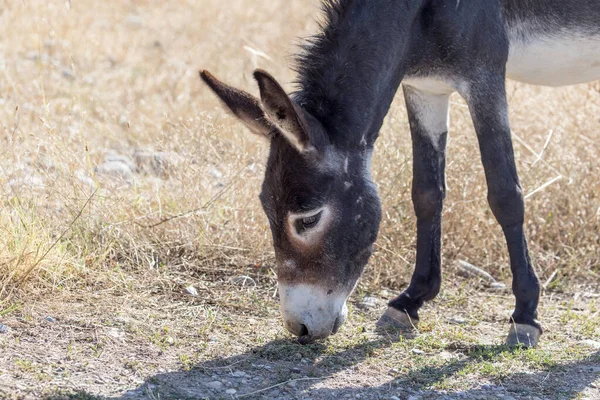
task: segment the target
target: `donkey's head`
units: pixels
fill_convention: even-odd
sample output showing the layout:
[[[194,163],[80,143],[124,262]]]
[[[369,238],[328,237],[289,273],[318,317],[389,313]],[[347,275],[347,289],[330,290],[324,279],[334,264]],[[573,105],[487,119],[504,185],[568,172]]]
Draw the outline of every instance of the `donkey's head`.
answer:
[[[260,90],[260,100],[243,91],[227,86],[206,71],[201,72],[201,77],[233,113],[253,132],[270,140],[270,150],[260,200],[270,223],[277,264],[277,274],[282,313],[285,327],[305,343],[334,334],[345,321],[347,312],[346,301],[358,281],[371,254],[381,218],[380,202],[369,172],[371,149],[364,140],[354,146],[339,146],[331,139],[323,125],[285,93],[281,86],[266,72],[257,69],[254,74]]]

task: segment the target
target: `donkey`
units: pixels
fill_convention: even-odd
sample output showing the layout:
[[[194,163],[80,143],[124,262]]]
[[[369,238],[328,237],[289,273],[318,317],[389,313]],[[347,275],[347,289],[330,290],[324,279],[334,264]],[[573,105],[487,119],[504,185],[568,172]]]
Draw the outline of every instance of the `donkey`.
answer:
[[[585,82],[600,78],[600,7],[597,0],[324,0],[325,21],[317,35],[309,39],[297,59],[298,90],[289,96],[272,76],[260,69],[254,72],[261,99],[222,83],[205,70],[199,75],[232,113],[254,133],[270,140],[270,150],[260,200],[270,223],[276,259],[281,308],[285,327],[305,344],[337,332],[347,317],[346,300],[355,287],[371,254],[381,221],[381,204],[370,174],[370,161],[375,141],[398,87],[402,84],[413,145],[412,199],[417,219],[417,243],[416,266],[408,288],[390,302],[378,324],[410,329],[418,324],[420,307],[439,293],[441,282],[441,239],[442,207],[445,194],[445,157],[449,117],[449,96],[457,91],[467,102],[477,135],[488,188],[488,202],[505,235],[513,277],[512,288],[516,301],[507,339],[508,345],[536,346],[543,329],[536,318],[541,287],[529,257],[524,228],[524,200],[515,164],[509,124],[505,85],[505,77],[528,83],[553,86]]]

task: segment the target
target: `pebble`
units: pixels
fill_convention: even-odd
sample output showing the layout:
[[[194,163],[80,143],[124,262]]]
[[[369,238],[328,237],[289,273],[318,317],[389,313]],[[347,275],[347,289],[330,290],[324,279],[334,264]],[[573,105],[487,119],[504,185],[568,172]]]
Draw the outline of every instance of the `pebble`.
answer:
[[[54,323],[58,321],[54,318],[50,316],[46,316],[45,318],[45,322],[46,321],[50,323]]]
[[[464,318],[457,316],[450,318],[449,321],[450,324],[458,325],[462,325],[467,324],[467,320]]]
[[[118,123],[123,127],[129,127],[130,125],[130,124],[126,116],[124,115],[120,115]]]
[[[197,290],[193,285],[190,285],[186,287],[185,290],[188,294],[192,296],[197,297],[199,294]]]
[[[207,383],[204,385],[214,390],[218,390],[222,388],[223,384],[219,381],[215,381]]]
[[[181,160],[181,158],[178,154],[170,152],[155,152],[151,150],[143,149],[135,149],[133,156],[138,172],[155,175],[161,177],[167,177],[169,170],[177,166]]]
[[[237,390],[232,388],[230,389],[228,389],[224,392],[227,394],[232,395],[237,393]]]
[[[420,397],[416,396],[410,396],[406,399],[409,400],[420,400]]]
[[[414,354],[421,355],[425,353],[424,351],[420,349],[415,348],[410,351]]]
[[[133,173],[130,167],[125,163],[117,161],[107,161],[95,167],[95,172],[100,175],[104,175],[122,179],[127,182],[133,182]]]
[[[128,157],[123,155],[112,153],[111,153],[107,155],[106,154],[104,162],[115,163],[121,163],[127,165],[127,166],[131,171],[135,171],[135,165],[133,161]]]
[[[360,306],[364,308],[371,309],[375,308],[377,307],[378,299],[374,297],[370,296],[365,296],[361,301]]]
[[[507,395],[505,395],[501,398],[504,400],[516,400],[513,396]]]
[[[0,324],[0,334],[3,333],[8,333],[10,330],[11,329],[7,326],[2,324]]]
[[[502,290],[506,290],[507,288],[506,284],[499,282],[495,282],[490,284],[490,289],[501,291]]]
[[[391,395],[390,400],[400,400],[400,398],[396,396],[392,396]]]
[[[243,378],[249,377],[249,375],[243,371],[238,371],[240,370],[236,371],[233,374],[234,377]]]

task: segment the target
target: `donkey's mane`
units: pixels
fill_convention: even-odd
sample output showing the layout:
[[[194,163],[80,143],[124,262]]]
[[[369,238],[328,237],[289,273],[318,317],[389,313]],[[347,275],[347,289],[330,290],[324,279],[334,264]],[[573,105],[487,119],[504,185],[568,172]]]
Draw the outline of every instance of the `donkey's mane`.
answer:
[[[329,93],[333,88],[336,78],[330,71],[335,71],[335,65],[332,65],[332,54],[339,46],[340,31],[349,8],[354,0],[322,0],[321,7],[324,19],[319,22],[319,32],[302,40],[300,44],[300,50],[294,59],[294,69],[298,74],[296,82],[298,90],[295,94],[298,101],[317,116],[329,114],[335,106],[326,100],[332,98]],[[310,98],[302,95],[306,93],[311,93]]]

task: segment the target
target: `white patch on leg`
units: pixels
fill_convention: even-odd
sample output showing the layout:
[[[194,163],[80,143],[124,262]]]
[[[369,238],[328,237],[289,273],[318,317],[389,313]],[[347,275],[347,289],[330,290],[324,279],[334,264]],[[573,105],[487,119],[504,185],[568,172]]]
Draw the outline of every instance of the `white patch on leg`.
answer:
[[[410,78],[404,81],[405,93],[410,107],[419,125],[419,130],[423,132],[436,150],[440,150],[440,137],[449,130],[449,96],[454,90],[450,85],[442,81],[438,81],[433,79],[424,79]]]
[[[301,325],[305,325],[308,330],[309,335],[314,339],[324,338],[330,335],[337,320],[339,325],[343,324],[347,315],[346,301],[348,294],[337,291],[332,291],[320,286],[304,284],[287,284],[279,282],[278,285],[280,297],[281,311],[285,327],[294,334],[299,336],[301,333]]]

